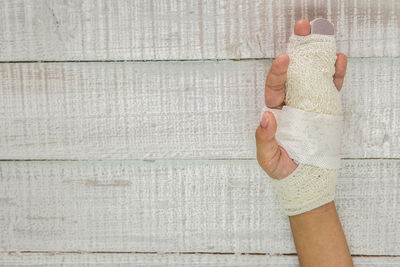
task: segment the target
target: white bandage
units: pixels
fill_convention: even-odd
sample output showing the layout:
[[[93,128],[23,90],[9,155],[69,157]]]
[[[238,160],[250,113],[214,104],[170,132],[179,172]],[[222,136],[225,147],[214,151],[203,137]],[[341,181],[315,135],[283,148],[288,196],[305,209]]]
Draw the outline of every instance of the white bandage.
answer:
[[[273,180],[275,191],[287,215],[296,215],[326,204],[334,199],[337,170],[340,166],[340,144],[342,125],[342,111],[339,93],[333,82],[333,77],[335,70],[336,51],[335,38],[331,36],[316,34],[305,36],[291,35],[287,52],[290,58],[289,66],[287,75],[285,105],[282,111],[273,110],[277,119],[278,125],[276,138],[280,144],[299,165],[295,171],[287,177],[279,180]]]
[[[283,106],[282,110],[265,107],[263,112],[268,111],[272,112],[276,119],[278,127],[275,137],[279,145],[284,147],[289,156],[297,163],[301,163],[308,164],[327,169],[335,169],[340,168],[340,157],[341,141],[340,137],[342,132],[342,126],[343,116],[325,114],[313,112],[309,112],[288,106]]]

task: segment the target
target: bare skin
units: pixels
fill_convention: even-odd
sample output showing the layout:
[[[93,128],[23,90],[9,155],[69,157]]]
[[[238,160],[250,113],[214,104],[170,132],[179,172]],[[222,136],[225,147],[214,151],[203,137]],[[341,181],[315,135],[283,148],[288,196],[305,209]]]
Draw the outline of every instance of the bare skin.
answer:
[[[353,266],[352,260],[337,212],[333,201],[327,204],[299,215],[289,217],[296,248],[301,266]],[[278,145],[275,139],[275,135],[277,126],[275,118],[271,112],[266,111],[263,116],[259,126],[256,131],[257,159],[260,165],[271,178],[280,179],[286,177],[296,169],[297,165],[288,155],[284,149]],[[266,79],[265,94],[265,102],[268,107],[273,108],[280,108],[284,105],[286,76],[290,58],[285,53],[277,57],[272,64],[271,68]],[[343,54],[338,54],[335,65],[335,73],[332,78],[335,85],[339,92],[342,87],[346,71],[347,63],[347,57]],[[307,20],[303,19],[295,23],[294,34],[304,36],[310,34],[310,24]]]

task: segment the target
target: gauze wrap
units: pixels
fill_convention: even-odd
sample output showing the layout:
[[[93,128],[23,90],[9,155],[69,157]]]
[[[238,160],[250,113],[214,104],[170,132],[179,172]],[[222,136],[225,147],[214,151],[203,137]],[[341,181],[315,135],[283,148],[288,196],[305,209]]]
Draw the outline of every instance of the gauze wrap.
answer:
[[[289,176],[279,180],[272,178],[275,191],[287,215],[291,216],[305,212],[330,202],[334,199],[337,174],[340,163],[340,144],[342,128],[342,108],[339,93],[333,82],[333,76],[335,71],[336,51],[335,37],[331,36],[318,34],[312,34],[305,36],[291,35],[287,50],[290,60],[287,74],[285,106],[282,110],[263,108],[274,113],[278,126],[276,136],[278,142],[299,165]]]

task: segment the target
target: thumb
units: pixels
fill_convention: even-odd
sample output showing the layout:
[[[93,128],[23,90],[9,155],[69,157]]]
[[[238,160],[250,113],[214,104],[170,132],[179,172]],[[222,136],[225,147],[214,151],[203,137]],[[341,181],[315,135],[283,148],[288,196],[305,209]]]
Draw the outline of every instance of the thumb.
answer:
[[[256,142],[262,144],[272,142],[273,140],[276,144],[275,135],[277,128],[277,123],[275,117],[272,112],[268,111],[265,111],[262,116],[260,123],[256,131]]]
[[[297,164],[290,158],[285,150],[280,146],[278,144],[275,138],[277,127],[277,122],[272,112],[266,111],[264,113],[259,126],[256,131],[257,159],[259,164],[270,177],[276,179],[281,179],[288,176],[291,173],[297,168]]]
[[[280,150],[277,142],[275,138],[275,134],[277,129],[277,123],[273,113],[269,111],[264,111],[260,124],[257,129],[256,132],[257,159],[260,165],[267,173],[269,175],[274,173],[277,167],[280,156]]]

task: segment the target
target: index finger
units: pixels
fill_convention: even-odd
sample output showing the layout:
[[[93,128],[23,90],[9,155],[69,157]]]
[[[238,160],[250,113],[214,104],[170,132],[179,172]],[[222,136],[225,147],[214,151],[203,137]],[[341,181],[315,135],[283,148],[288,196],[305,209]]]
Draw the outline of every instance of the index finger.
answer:
[[[275,59],[272,64],[266,80],[265,91],[265,102],[267,107],[274,108],[281,106],[283,104],[285,96],[285,84],[287,76],[287,72],[289,63],[289,58],[287,54],[282,54]]]

